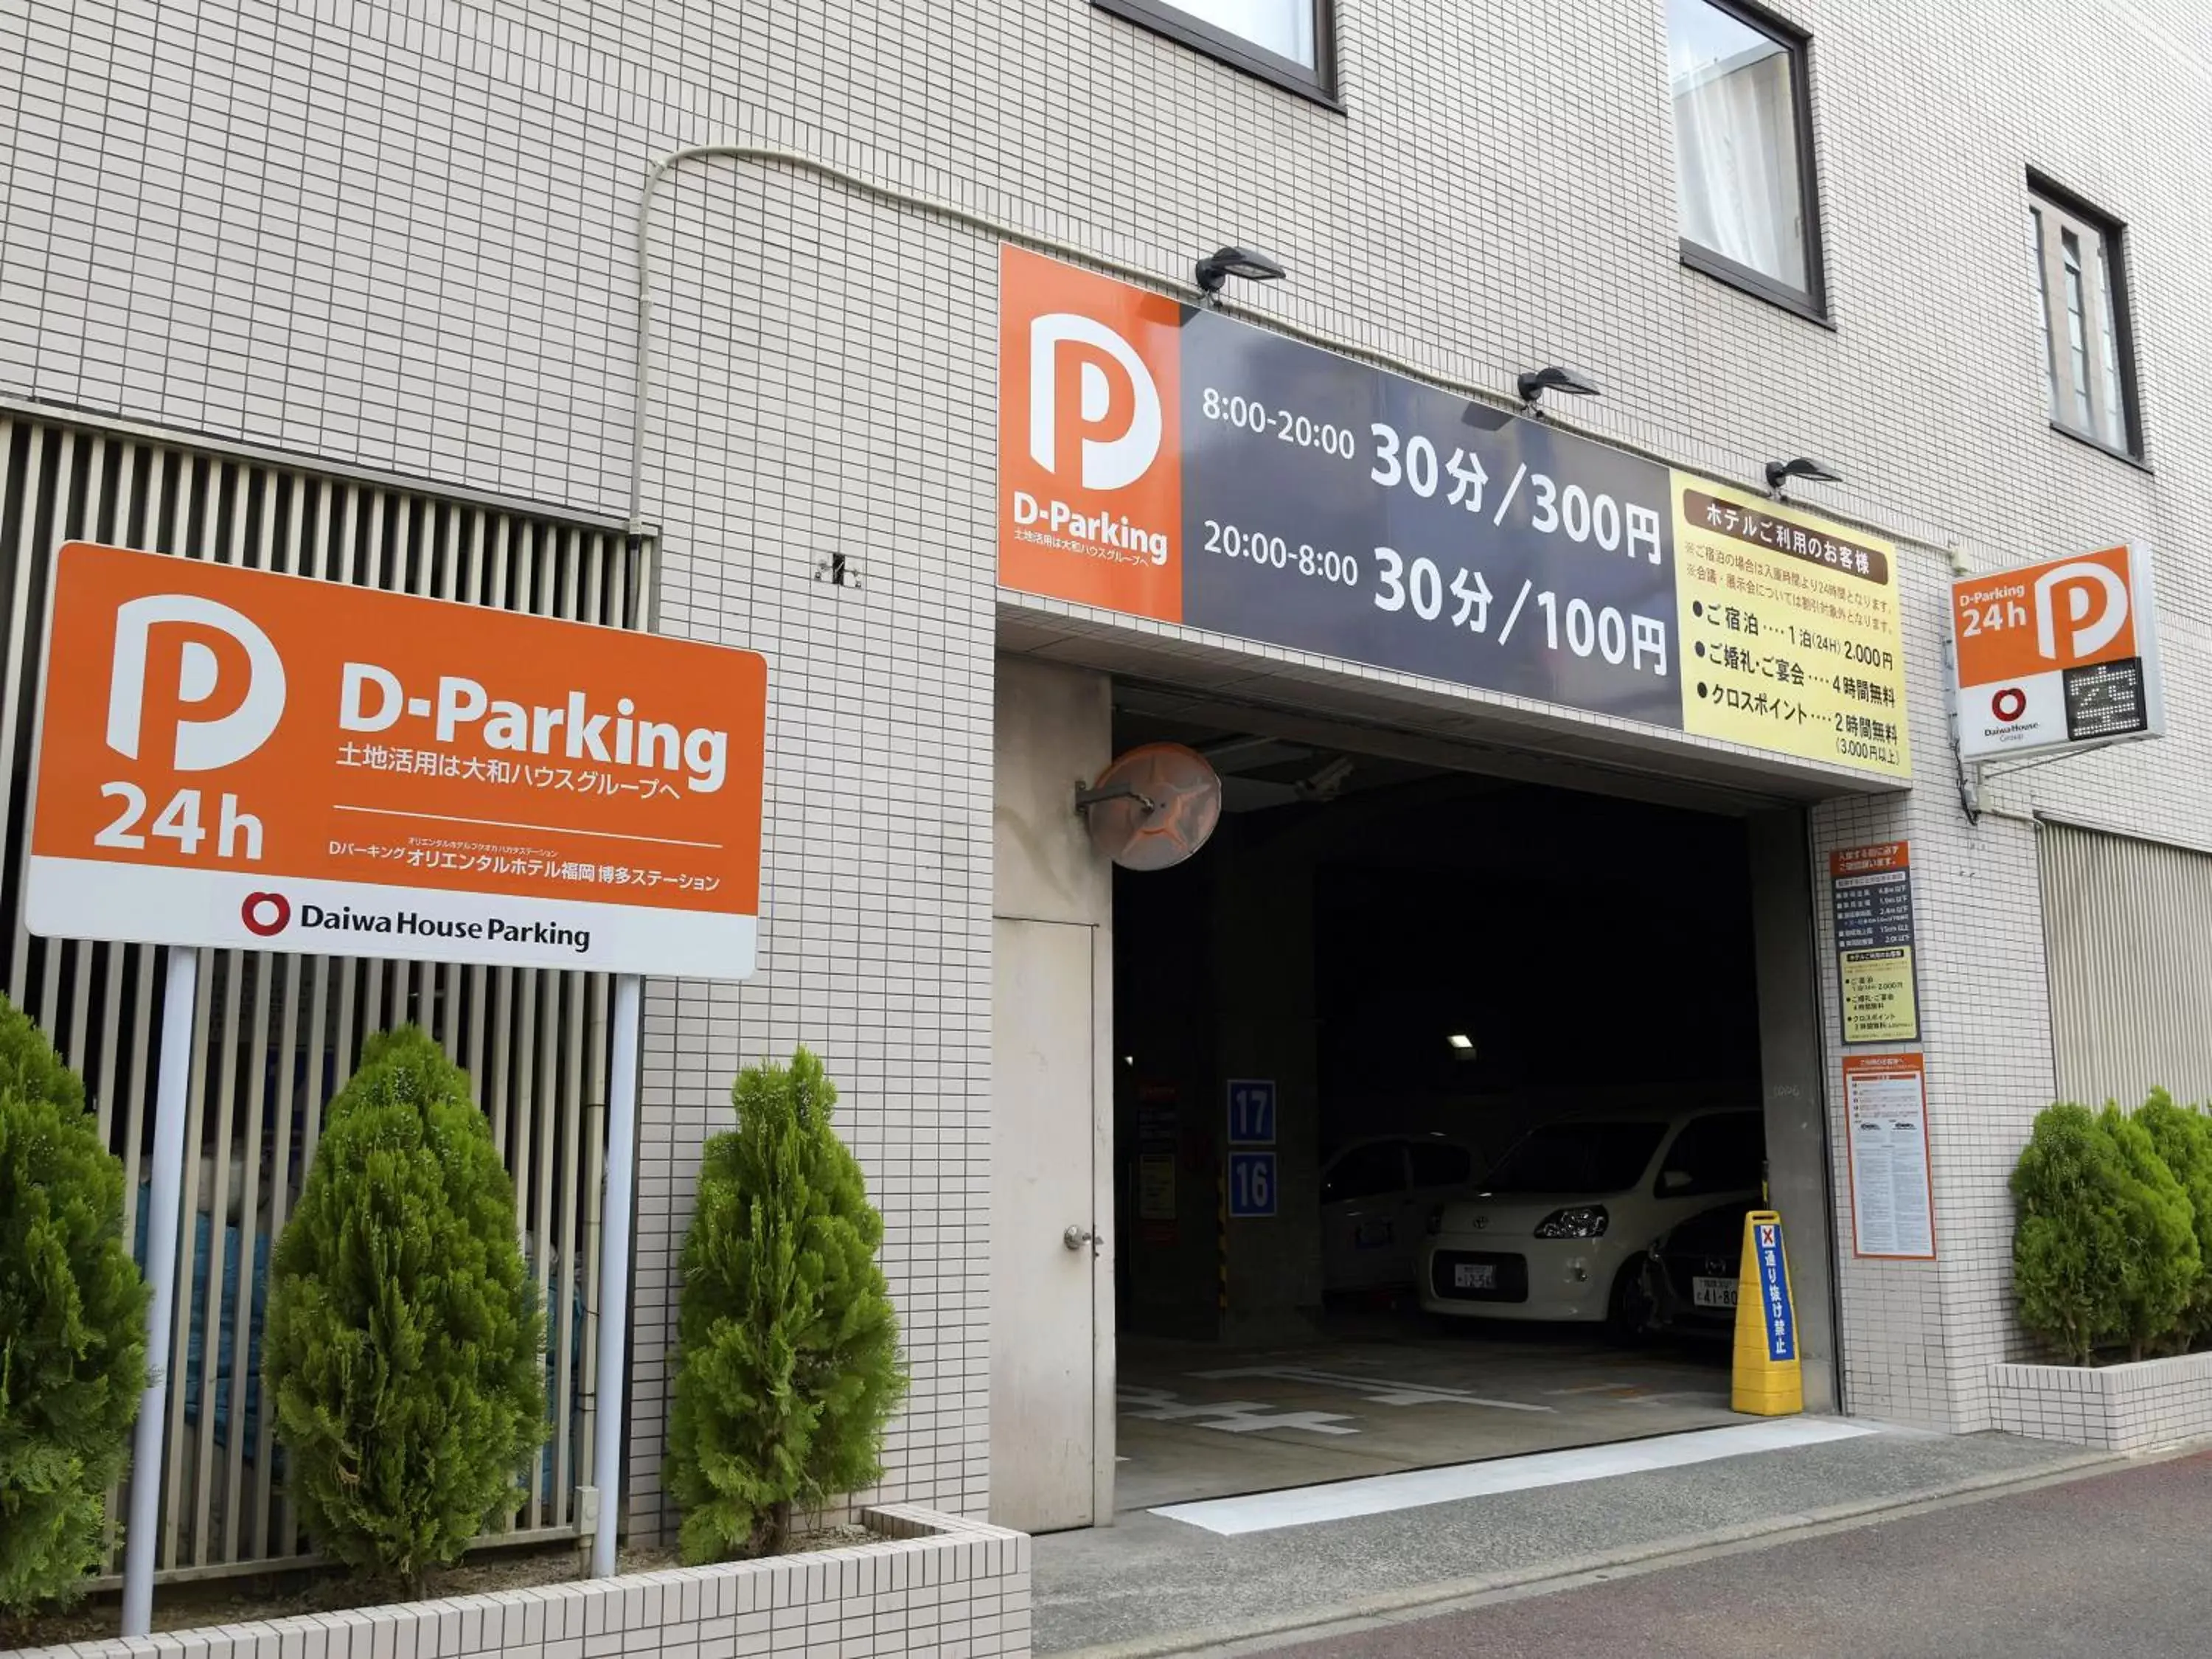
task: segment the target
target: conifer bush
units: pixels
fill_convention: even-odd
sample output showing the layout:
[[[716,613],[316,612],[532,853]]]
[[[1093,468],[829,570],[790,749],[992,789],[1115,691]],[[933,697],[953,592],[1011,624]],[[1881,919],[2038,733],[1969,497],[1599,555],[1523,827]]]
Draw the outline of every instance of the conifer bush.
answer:
[[[418,1592],[426,1569],[451,1562],[495,1515],[520,1501],[526,1468],[548,1433],[538,1294],[519,1248],[514,1192],[465,1075],[421,1029],[406,1027],[369,1038],[358,1070],[331,1104],[312,1169],[273,1257],[266,1322],[264,1389],[288,1460],[287,1488],[313,1542],[326,1554],[371,1576],[400,1579]]]
[[[2141,1359],[2175,1330],[2196,1286],[2201,1267],[2190,1200],[2159,1154],[2148,1132],[2115,1103],[2108,1103],[2100,1114],[2100,1125],[2112,1139],[2136,1185],[2122,1213],[2131,1246],[2119,1288],[2123,1332],[2131,1359]]]
[[[679,1542],[684,1562],[694,1565],[772,1552],[787,1534],[793,1510],[869,1486],[881,1477],[880,1451],[885,1426],[907,1387],[896,1350],[896,1319],[876,1255],[884,1231],[857,1162],[830,1127],[836,1093],[817,1058],[802,1047],[787,1066],[748,1066],[732,1090],[738,1126],[708,1143],[683,1260],[679,1355],[674,1383],[666,1470],[670,1490],[684,1513]]]
[[[0,998],[0,1607],[22,1611],[44,1600],[74,1600],[100,1559],[105,1491],[124,1471],[136,1409],[147,1381],[145,1324],[149,1291],[122,1241],[125,1174],[85,1106],[82,1086],[26,1015]]]
[[[2170,1345],[2181,1352],[2212,1332],[2212,1122],[2198,1109],[2177,1104],[2164,1089],[2156,1089],[2135,1115],[2135,1121],[2147,1133],[2156,1153],[2178,1182],[2190,1203],[2199,1267]]]
[[[2022,1326],[2076,1364],[2087,1364],[2099,1349],[2124,1343],[2135,1358],[2171,1328],[2188,1299],[2199,1265],[2188,1199],[2160,1160],[2148,1133],[2111,1106],[2101,1115],[2076,1104],[2061,1103],[2042,1111],[2010,1182],[2017,1203],[2014,1257],[2015,1292]]]

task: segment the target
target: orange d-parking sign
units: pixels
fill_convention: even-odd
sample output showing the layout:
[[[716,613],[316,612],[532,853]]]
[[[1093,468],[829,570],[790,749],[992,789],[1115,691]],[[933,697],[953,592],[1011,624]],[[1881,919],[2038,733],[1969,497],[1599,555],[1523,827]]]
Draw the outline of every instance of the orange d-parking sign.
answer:
[[[2124,544],[1956,580],[1952,584],[1954,691],[1960,755],[1968,762],[2161,734],[2164,715],[2154,589],[2148,550]]]
[[[116,548],[70,543],[57,559],[36,771],[26,921],[40,935],[728,978],[751,972],[757,947],[767,667],[756,653]]]

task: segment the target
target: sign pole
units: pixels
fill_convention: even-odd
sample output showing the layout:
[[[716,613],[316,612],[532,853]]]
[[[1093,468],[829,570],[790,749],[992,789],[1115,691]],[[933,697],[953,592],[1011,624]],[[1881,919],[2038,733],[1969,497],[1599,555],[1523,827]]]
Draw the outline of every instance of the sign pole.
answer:
[[[125,1638],[144,1637],[150,1630],[167,1388],[167,1369],[171,1351],[191,1043],[197,992],[198,951],[175,945],[168,949],[155,1104],[155,1127],[147,1240],[147,1263],[153,1293],[148,1316],[148,1381],[135,1428],[125,1548],[121,1632]]]
[[[625,1396],[625,1358],[635,1159],[641,978],[624,973],[615,976],[611,1018],[611,1058],[607,1153],[599,1277],[600,1297],[596,1387],[599,1397],[592,1475],[599,1496],[590,1570],[595,1577],[615,1573]]]

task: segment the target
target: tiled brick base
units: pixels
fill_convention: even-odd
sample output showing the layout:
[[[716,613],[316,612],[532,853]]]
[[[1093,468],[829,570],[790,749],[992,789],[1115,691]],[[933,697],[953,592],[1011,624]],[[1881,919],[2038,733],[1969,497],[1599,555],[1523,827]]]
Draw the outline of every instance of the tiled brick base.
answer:
[[[1030,1652],[1030,1541],[1027,1535],[909,1506],[887,1505],[863,1511],[884,1541],[826,1553],[232,1626],[21,1652],[14,1659],[599,1659],[599,1656],[669,1655],[671,1659],[736,1659],[744,1655],[929,1656],[931,1659],[1026,1658]]]
[[[1995,1428],[2033,1437],[2125,1452],[2212,1434],[2212,1352],[2097,1368],[1998,1363],[1989,1369]]]

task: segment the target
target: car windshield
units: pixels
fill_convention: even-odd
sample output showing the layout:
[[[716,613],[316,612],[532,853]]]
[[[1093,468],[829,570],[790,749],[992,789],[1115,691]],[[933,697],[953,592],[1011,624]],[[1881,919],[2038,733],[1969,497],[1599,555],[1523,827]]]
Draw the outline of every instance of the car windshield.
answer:
[[[1545,1126],[1532,1131],[1507,1154],[1483,1184],[1492,1193],[1596,1194],[1618,1192],[1637,1185],[1666,1130],[1663,1122],[1565,1122]]]

